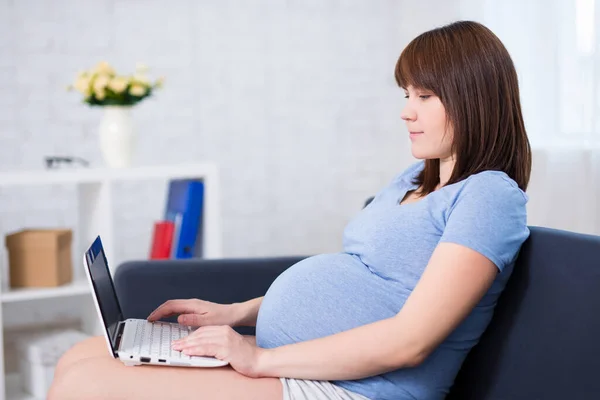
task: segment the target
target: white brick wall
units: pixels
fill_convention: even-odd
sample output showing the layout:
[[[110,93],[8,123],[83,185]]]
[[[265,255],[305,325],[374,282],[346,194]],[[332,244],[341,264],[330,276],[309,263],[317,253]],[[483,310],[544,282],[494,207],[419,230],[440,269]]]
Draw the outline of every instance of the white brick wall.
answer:
[[[131,71],[138,60],[150,65],[155,76],[166,75],[166,88],[134,111],[139,139],[135,162],[141,164],[211,161],[219,164],[222,178],[224,252],[226,256],[305,254],[340,250],[342,229],[365,200],[412,160],[400,114],[402,94],[393,80],[393,67],[401,50],[417,33],[448,21],[455,15],[453,2],[433,1],[416,2],[391,0],[252,0],[152,1],[0,0],[0,168],[4,170],[41,168],[43,156],[51,154],[79,155],[100,166],[101,162],[96,133],[102,111],[80,104],[80,96],[63,90],[78,71],[104,59],[116,65],[120,71]],[[0,193],[0,233],[28,226],[73,225],[74,193],[70,187],[52,187],[43,189],[8,190]],[[132,244],[118,258],[139,258],[147,255],[152,220],[160,218],[164,201],[161,184],[124,184],[117,209],[122,225],[119,236]]]

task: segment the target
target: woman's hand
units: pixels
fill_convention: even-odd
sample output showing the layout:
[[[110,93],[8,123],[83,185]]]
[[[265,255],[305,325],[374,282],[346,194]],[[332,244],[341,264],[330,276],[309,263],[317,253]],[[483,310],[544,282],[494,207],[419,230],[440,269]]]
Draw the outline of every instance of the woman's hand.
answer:
[[[259,378],[260,376],[258,365],[261,356],[266,350],[258,347],[250,340],[238,333],[229,326],[203,326],[184,338],[173,342],[172,349],[180,351],[189,356],[209,356],[226,361],[238,372],[244,375],[254,378]]]
[[[179,315],[177,320],[179,324],[190,326],[223,325],[236,326],[240,318],[237,308],[230,304],[221,304],[195,299],[189,299],[185,300],[169,300],[161,305],[149,315],[147,319],[151,322],[174,315]]]

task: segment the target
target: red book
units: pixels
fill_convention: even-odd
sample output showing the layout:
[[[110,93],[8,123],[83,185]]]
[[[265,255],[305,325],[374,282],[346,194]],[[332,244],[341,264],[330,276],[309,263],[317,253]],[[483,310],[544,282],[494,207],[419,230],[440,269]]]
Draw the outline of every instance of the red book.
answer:
[[[154,223],[154,228],[151,248],[150,259],[170,259],[172,244],[175,225],[173,221],[159,221]]]

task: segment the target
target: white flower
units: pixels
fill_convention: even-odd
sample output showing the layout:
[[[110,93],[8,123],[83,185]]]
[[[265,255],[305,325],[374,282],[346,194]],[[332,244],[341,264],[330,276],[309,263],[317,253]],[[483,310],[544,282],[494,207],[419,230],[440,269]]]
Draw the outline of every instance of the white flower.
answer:
[[[130,87],[129,92],[131,95],[140,97],[146,94],[146,89],[145,87],[138,84],[135,84]]]
[[[99,90],[95,92],[95,96],[97,100],[102,101],[106,96],[106,94],[104,90]]]
[[[128,83],[128,79],[124,77],[115,77],[109,82],[108,87],[111,90],[115,93],[122,93],[127,87]]]
[[[90,87],[89,89],[90,79],[85,76],[84,76],[77,78],[77,79],[74,86],[76,90],[87,96],[89,93]]]
[[[150,82],[148,78],[146,76],[138,74],[134,74],[132,81],[134,83],[143,84],[141,85],[149,86]]]
[[[101,74],[113,75],[115,74],[115,70],[106,61],[102,61],[97,64],[95,71]]]
[[[93,87],[96,92],[103,91],[104,91],[110,80],[109,76],[104,74],[99,74],[95,79],[93,85]]]

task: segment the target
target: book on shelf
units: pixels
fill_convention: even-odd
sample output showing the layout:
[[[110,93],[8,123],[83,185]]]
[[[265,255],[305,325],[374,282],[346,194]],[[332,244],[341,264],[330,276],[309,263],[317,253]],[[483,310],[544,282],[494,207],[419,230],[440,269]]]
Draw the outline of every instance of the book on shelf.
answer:
[[[154,225],[151,248],[150,259],[168,259],[171,257],[171,253],[175,224],[171,221],[156,221]]]
[[[204,189],[204,181],[193,179],[176,179],[169,181],[165,208],[163,220],[155,223],[155,229],[159,228],[159,233],[154,235],[158,240],[153,239],[152,248],[156,247],[161,256],[165,258],[182,259],[197,257],[202,257],[203,251],[202,229],[203,221]],[[166,225],[172,230],[170,235],[160,234],[160,228],[164,229]]]

